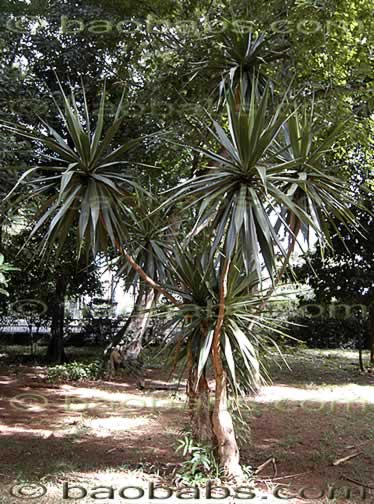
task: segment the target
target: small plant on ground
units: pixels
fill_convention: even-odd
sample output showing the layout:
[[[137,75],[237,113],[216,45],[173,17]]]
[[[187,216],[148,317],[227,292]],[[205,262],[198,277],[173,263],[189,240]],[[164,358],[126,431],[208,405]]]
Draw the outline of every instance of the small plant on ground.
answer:
[[[212,480],[221,478],[221,470],[216,460],[213,447],[208,446],[193,441],[191,434],[186,434],[183,438],[178,440],[177,452],[181,452],[186,459],[182,464],[181,470],[177,475],[179,481],[189,485],[202,485]]]
[[[69,381],[77,381],[91,379],[96,379],[101,363],[99,360],[93,362],[88,364],[74,361],[74,362],[53,366],[48,369],[48,379],[50,382]]]

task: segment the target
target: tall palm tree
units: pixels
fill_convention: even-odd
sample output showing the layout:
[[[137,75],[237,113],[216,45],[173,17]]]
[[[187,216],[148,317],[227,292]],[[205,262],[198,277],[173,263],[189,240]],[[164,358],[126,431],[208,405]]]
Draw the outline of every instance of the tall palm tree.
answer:
[[[83,87],[83,102],[79,104],[72,89],[70,100],[60,85],[64,111],[56,104],[59,116],[64,126],[64,131],[60,133],[42,120],[42,133],[33,132],[27,125],[17,125],[10,123],[2,123],[0,127],[13,134],[32,140],[41,150],[40,155],[44,162],[27,170],[20,176],[16,185],[8,197],[21,185],[25,184],[28,198],[33,200],[41,195],[45,196],[44,203],[40,208],[37,222],[31,234],[32,237],[39,229],[46,229],[44,239],[40,247],[42,253],[47,253],[55,243],[58,251],[62,248],[71,229],[77,229],[77,252],[80,253],[85,244],[89,244],[93,254],[106,249],[110,244],[119,251],[144,282],[161,293],[174,304],[178,304],[174,298],[143,270],[127,250],[127,242],[134,220],[133,208],[135,191],[148,192],[137,183],[134,166],[145,166],[141,163],[133,160],[129,156],[135,149],[139,149],[146,139],[142,138],[131,139],[120,145],[116,145],[115,138],[124,122],[123,95],[112,122],[104,132],[105,105],[107,97],[104,85],[95,127],[93,127]]]
[[[177,187],[169,200],[170,205],[184,200],[199,207],[193,235],[205,228],[211,232],[210,257],[216,261],[219,281],[217,295],[218,308],[211,337],[210,350],[215,375],[216,389],[212,421],[221,461],[228,475],[241,476],[237,443],[233,434],[232,421],[227,408],[227,377],[222,350],[228,323],[227,307],[231,279],[237,267],[234,257],[240,253],[244,271],[248,275],[255,272],[260,284],[264,267],[269,278],[274,285],[279,275],[276,264],[277,250],[287,259],[288,253],[282,242],[282,229],[294,240],[299,229],[290,223],[290,216],[304,228],[313,230],[322,245],[329,245],[330,241],[326,224],[333,216],[346,225],[358,226],[350,209],[354,202],[349,185],[331,174],[331,170],[324,163],[323,155],[333,144],[342,128],[336,126],[314,151],[309,148],[314,136],[310,131],[307,122],[296,134],[293,130],[298,123],[297,112],[287,110],[286,103],[281,103],[271,113],[268,106],[269,90],[268,86],[259,98],[252,92],[249,109],[245,102],[241,102],[239,107],[232,92],[226,97],[228,131],[215,121],[212,133],[219,152],[225,150],[224,156],[208,149],[198,149],[211,163],[203,175],[189,179]],[[247,328],[240,345],[241,353],[245,353],[254,325],[252,320]],[[260,316],[263,305],[262,301],[257,307]]]

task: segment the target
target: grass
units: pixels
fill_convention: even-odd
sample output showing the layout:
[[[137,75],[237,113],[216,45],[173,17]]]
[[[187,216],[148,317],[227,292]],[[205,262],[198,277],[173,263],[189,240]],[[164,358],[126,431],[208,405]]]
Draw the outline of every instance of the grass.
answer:
[[[340,386],[344,384],[354,383],[366,383],[359,371],[358,352],[351,350],[299,349],[296,351],[284,351],[284,357],[293,372],[291,372],[287,369],[278,353],[274,352],[270,354],[271,362],[268,366],[269,372],[274,382],[279,382],[310,389],[317,389],[321,387],[327,387]],[[369,359],[369,352],[364,350],[363,355],[364,361],[368,363]]]
[[[33,353],[31,353],[31,348],[27,345],[8,345],[0,344],[0,361],[9,364],[46,365],[45,359],[47,350],[46,346],[35,345]],[[89,346],[82,347],[70,346],[66,346],[65,351],[68,361],[76,361],[84,363],[89,363],[101,358],[103,354],[103,349],[99,347]]]

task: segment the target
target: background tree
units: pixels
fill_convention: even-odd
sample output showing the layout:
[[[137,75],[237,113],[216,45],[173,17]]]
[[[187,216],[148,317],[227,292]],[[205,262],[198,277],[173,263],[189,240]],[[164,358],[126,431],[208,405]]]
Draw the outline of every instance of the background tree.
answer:
[[[363,228],[363,233],[359,233],[350,226],[348,228],[336,221],[332,230],[332,237],[333,251],[327,251],[323,257],[318,244],[314,252],[306,256],[307,263],[294,269],[298,278],[312,287],[317,304],[330,304],[334,300],[338,303],[344,303],[350,306],[358,304],[364,305],[366,313],[361,313],[360,316],[367,317],[369,340],[370,358],[372,365],[374,360],[374,219],[372,215],[358,208],[351,209]],[[373,182],[372,159],[368,159],[361,150],[357,149],[347,166],[351,176],[351,183],[355,188],[356,198],[370,208],[373,197]],[[365,181],[367,185],[367,190],[363,190]]]
[[[35,254],[35,250],[40,243],[42,236],[39,232],[28,240],[32,228],[27,228],[18,234],[5,236],[3,246],[16,268],[9,280],[7,289],[10,297],[1,301],[1,310],[5,315],[15,306],[24,306],[25,312],[17,311],[18,318],[31,318],[39,323],[43,320],[51,322],[51,333],[46,356],[48,361],[56,363],[62,363],[67,359],[64,350],[64,333],[65,305],[68,298],[78,298],[85,295],[102,295],[102,285],[100,281],[100,276],[95,264],[87,264],[82,256],[80,260],[72,253],[74,242],[70,236],[67,246],[60,255],[50,255],[48,261],[41,261],[40,256]]]

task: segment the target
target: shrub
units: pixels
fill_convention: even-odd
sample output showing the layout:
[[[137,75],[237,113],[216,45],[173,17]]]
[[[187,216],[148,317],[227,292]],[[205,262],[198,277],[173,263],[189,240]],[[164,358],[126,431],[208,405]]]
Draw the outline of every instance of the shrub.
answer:
[[[213,449],[207,446],[194,442],[190,434],[186,434],[183,438],[178,440],[178,445],[175,452],[182,451],[183,456],[188,458],[183,463],[178,475],[181,482],[191,485],[192,484],[205,484],[208,480],[220,478],[220,469],[214,455]]]
[[[53,366],[48,368],[48,380],[52,382],[61,381],[78,381],[88,379],[96,379],[98,375],[99,371],[101,367],[101,362],[98,360],[88,364],[74,361],[74,362],[58,365]]]
[[[293,324],[290,324],[286,331],[289,335],[300,340],[310,348],[331,349],[335,348],[348,349],[358,349],[361,345],[366,349],[368,341],[367,326],[366,321],[356,318],[343,319],[327,318],[296,317],[289,320]],[[292,346],[292,340],[288,339],[287,344]]]
[[[179,433],[184,434],[183,438],[178,439],[178,443],[176,448],[176,452],[181,451],[185,459],[181,466],[181,468],[176,475],[176,483],[181,483],[189,486],[196,485],[203,485],[214,480],[218,482],[222,481],[223,472],[217,461],[214,448],[210,446],[199,443],[193,441],[191,434],[188,430],[183,430]],[[253,472],[252,467],[243,464],[242,469],[247,480],[251,480],[253,476]]]

